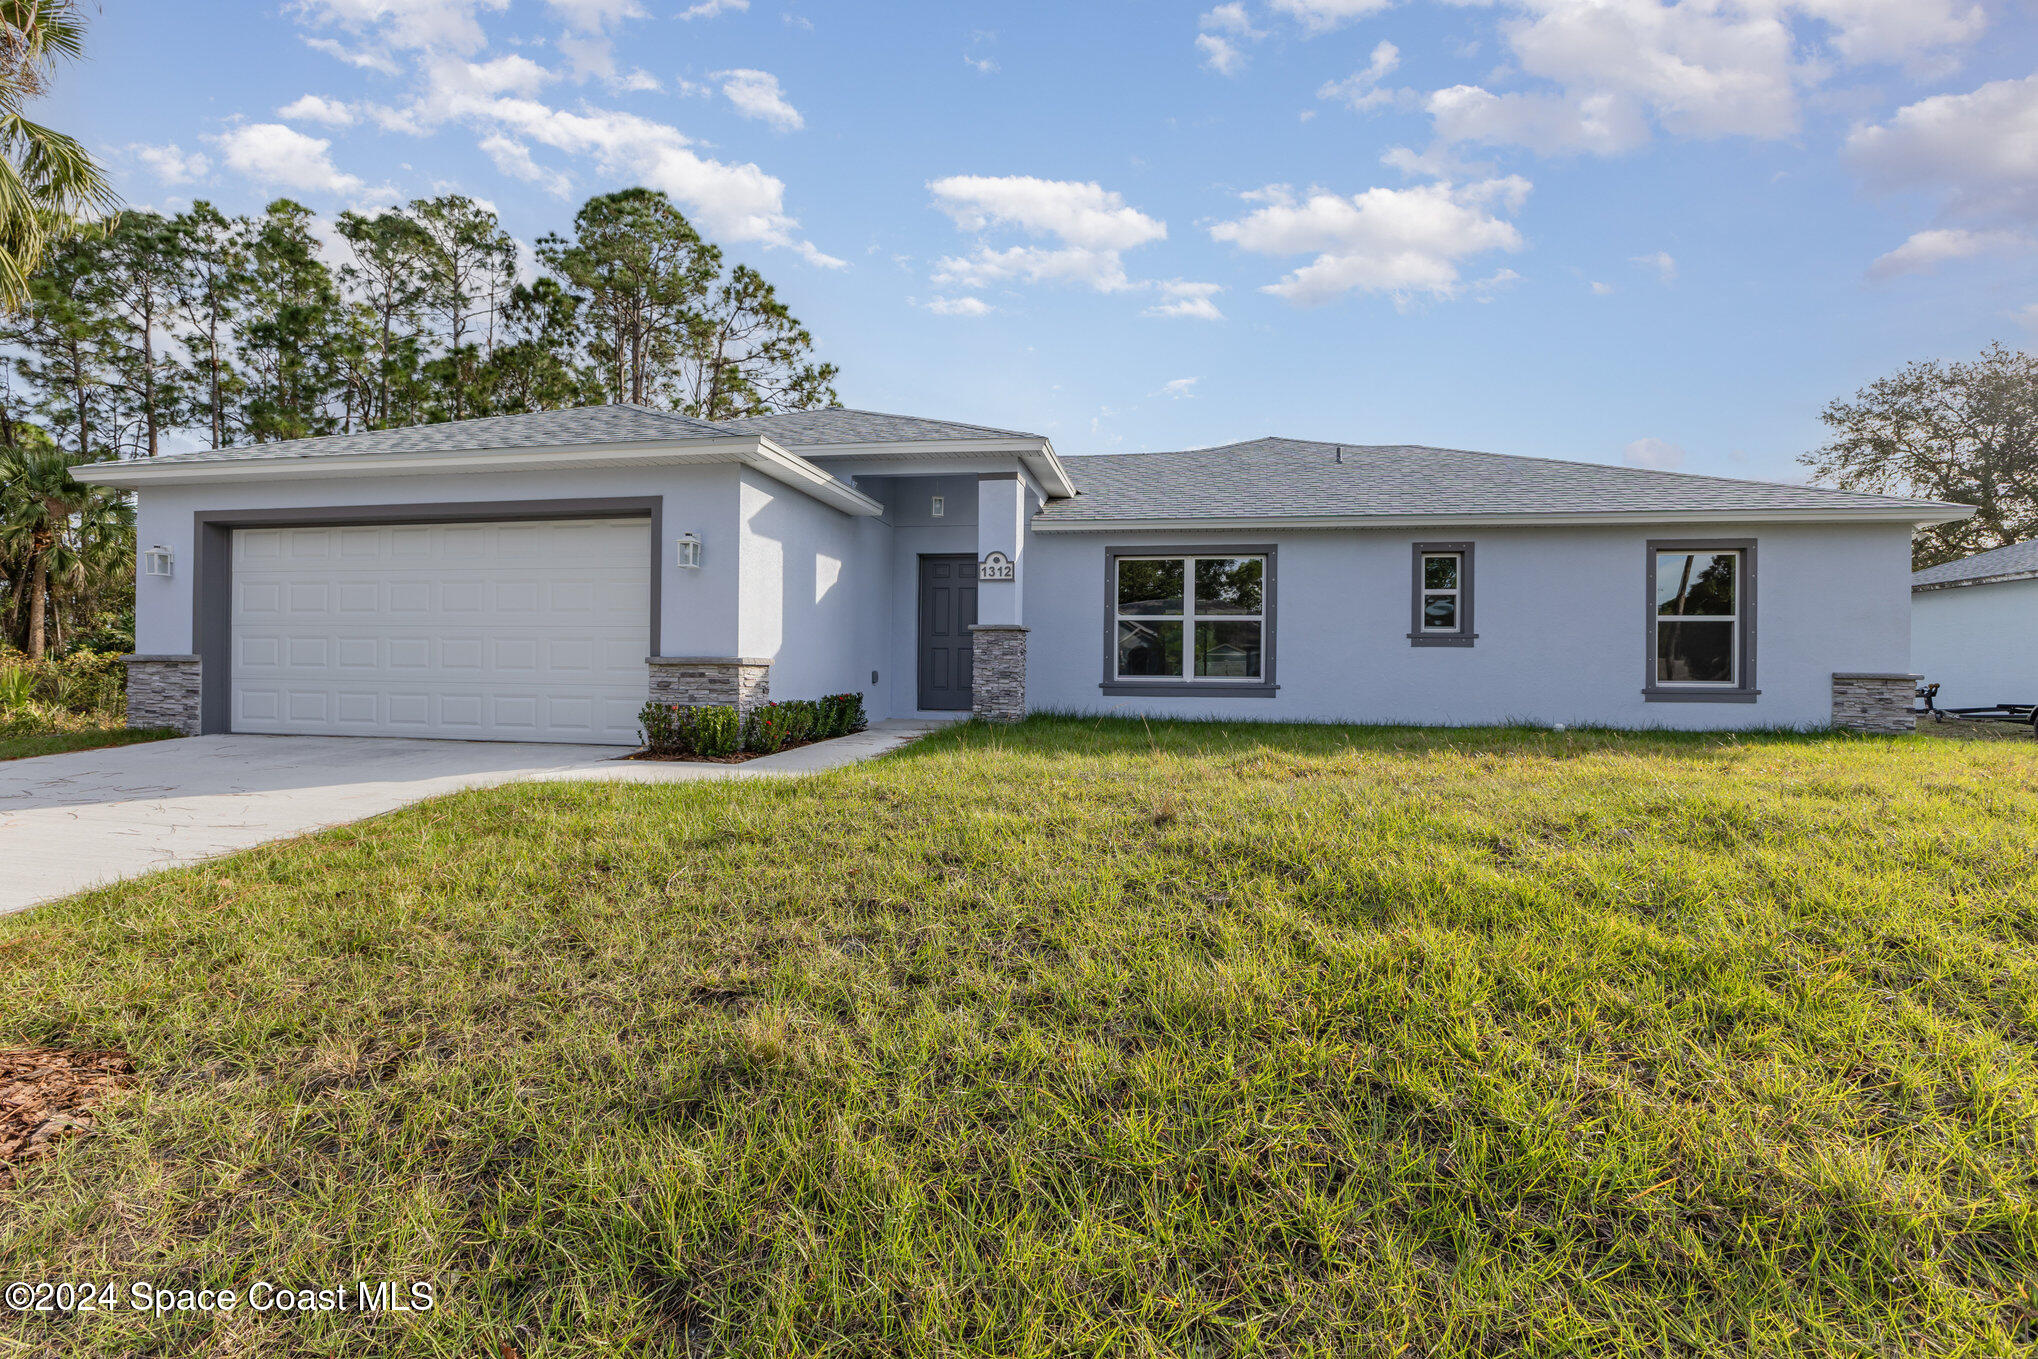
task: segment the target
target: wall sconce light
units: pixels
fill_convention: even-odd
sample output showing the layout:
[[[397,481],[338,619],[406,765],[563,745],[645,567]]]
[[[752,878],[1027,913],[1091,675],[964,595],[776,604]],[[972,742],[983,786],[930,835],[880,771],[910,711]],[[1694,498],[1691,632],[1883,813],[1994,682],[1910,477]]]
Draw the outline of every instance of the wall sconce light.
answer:
[[[147,549],[144,554],[144,570],[146,575],[168,578],[173,574],[173,555],[170,549],[157,544]]]
[[[944,497],[938,495],[931,498],[931,517],[938,518],[944,517],[945,511],[945,504]]]
[[[694,534],[690,532],[681,535],[677,541],[677,565],[681,568],[696,569],[701,566],[702,545],[700,539]]]

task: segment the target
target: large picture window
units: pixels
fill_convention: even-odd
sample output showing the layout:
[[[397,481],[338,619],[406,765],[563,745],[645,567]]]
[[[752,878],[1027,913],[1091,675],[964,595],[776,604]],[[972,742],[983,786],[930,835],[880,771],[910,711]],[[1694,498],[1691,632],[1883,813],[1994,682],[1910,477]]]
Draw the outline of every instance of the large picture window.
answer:
[[[1265,688],[1270,686],[1271,551],[1213,550],[1175,552],[1112,551],[1108,556],[1110,604],[1106,685],[1184,685]]]
[[[1752,696],[1752,543],[1655,543],[1650,545],[1650,668],[1647,687],[1652,696]]]

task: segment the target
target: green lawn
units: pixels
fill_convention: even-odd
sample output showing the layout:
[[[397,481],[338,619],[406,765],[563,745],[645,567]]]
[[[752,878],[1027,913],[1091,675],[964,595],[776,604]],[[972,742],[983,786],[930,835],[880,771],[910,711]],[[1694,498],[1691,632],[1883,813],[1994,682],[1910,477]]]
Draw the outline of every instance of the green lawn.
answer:
[[[0,723],[0,761],[158,740],[179,735],[176,731],[152,729],[130,729],[122,726],[52,729],[38,725],[33,729],[16,729]]]
[[[0,1275],[224,1286],[431,1280],[429,1314],[0,1320],[30,1354],[833,1355],[2015,1354],[2038,1337],[2038,743],[1236,727],[1036,720],[1015,731],[961,728],[882,761],[803,782],[515,786],[440,800],[373,821],[0,920],[0,1041],[130,1049],[143,1078],[103,1123],[0,1193]]]

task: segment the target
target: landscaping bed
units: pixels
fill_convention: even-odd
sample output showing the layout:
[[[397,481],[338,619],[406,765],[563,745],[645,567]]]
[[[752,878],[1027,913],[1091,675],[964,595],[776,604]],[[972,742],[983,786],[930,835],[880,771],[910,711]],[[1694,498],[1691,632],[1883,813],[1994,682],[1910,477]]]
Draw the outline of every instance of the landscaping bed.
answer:
[[[0,1278],[155,1279],[190,1287],[384,1278],[437,1285],[431,1312],[0,1317],[18,1354],[1070,1356],[2016,1354],[2038,1344],[2038,743],[1825,736],[1268,727],[1039,719],[946,729],[886,757],[811,779],[519,785],[462,795],[0,919],[0,1043],[132,1053],[138,1081],[93,1136],[60,1139],[0,1196]]]
[[[734,706],[647,703],[638,716],[646,747],[627,759],[735,764],[865,730],[867,724],[861,694],[843,693],[819,699],[765,703],[740,714]]]

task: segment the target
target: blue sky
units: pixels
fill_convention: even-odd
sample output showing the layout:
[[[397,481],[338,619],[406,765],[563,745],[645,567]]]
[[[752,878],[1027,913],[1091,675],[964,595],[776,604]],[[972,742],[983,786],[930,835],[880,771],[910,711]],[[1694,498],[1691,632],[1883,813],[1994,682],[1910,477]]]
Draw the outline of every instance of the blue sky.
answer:
[[[287,192],[325,215],[454,190],[490,201],[522,240],[564,227],[585,196],[638,182],[664,189],[734,256],[761,267],[839,365],[844,403],[1044,431],[1065,454],[1195,446],[1271,433],[1359,442],[1412,442],[1790,480],[1824,403],[1913,358],[1968,356],[1993,338],[2020,346],[2038,317],[2038,24],[2006,0],[1239,0],[1221,4],[821,4],[811,0],[301,0],[188,7],[110,0],[45,115],[102,154],[129,202],[170,210],[202,197],[243,212]]]

